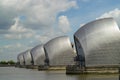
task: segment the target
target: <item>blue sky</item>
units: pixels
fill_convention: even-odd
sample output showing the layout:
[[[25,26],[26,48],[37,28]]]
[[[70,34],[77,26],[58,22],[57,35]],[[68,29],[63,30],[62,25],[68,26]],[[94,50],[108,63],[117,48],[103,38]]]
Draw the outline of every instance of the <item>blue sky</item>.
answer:
[[[120,0],[0,0],[0,47],[0,60],[16,60],[17,55],[22,52],[23,52],[28,49],[30,49],[34,47],[39,44],[44,44],[51,39],[58,36],[66,35],[70,37],[71,42],[73,42],[73,35],[76,31],[78,29],[84,24],[85,24],[88,22],[95,20],[99,18],[112,17],[115,19],[118,24],[119,27],[120,25]]]

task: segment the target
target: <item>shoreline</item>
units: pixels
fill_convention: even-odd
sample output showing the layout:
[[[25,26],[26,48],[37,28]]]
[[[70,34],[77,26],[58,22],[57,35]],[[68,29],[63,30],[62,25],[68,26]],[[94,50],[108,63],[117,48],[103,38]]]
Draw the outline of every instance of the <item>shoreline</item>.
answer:
[[[15,67],[15,65],[5,65],[1,64],[3,65],[0,64],[0,67]]]

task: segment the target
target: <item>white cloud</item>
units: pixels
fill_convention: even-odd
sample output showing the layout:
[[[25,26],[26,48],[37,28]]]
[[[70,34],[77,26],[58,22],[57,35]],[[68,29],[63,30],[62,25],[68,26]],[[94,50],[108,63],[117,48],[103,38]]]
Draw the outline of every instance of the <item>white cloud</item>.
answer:
[[[50,0],[52,1],[46,0],[4,0],[0,1],[1,6],[5,9],[7,10],[11,10],[12,11],[7,14],[4,15],[10,15],[14,14],[15,16],[14,15],[11,19],[21,16],[25,16],[26,18],[26,20],[21,23],[23,26],[28,27],[33,29],[37,29],[43,27],[47,27],[51,26],[55,23],[56,17],[59,12],[65,11],[73,7],[74,8],[76,8],[77,7],[76,0],[68,1],[70,0]]]
[[[1,48],[5,49],[8,49],[19,48],[23,46],[22,44],[18,43],[14,44],[11,44],[5,45]]]
[[[47,42],[49,37],[47,36],[37,35],[34,37],[42,43],[46,43]]]
[[[6,37],[4,38],[11,39],[16,39],[29,38],[34,36],[35,35],[35,31],[31,29],[26,28],[21,25],[20,24],[20,19],[18,18],[13,19],[15,20],[15,23],[10,27],[8,31],[11,33],[3,35]]]
[[[70,9],[71,8],[76,8],[78,7],[76,1],[77,0],[50,0],[52,1],[46,0],[1,0],[0,3],[0,8],[1,6],[0,12],[4,12],[6,14],[0,14],[5,16],[7,17],[3,19],[8,19],[10,20],[5,20],[6,24],[8,23],[7,22],[12,24],[7,25],[7,27],[8,31],[12,33],[6,34],[5,35],[6,38],[15,39],[21,39],[25,37],[30,38],[28,37],[33,37],[34,35],[38,35],[35,33],[37,29],[38,30],[42,32],[43,32],[47,29],[51,28],[57,23],[56,18],[56,17],[58,14],[59,13]],[[60,28],[62,32],[66,33],[66,32],[70,31],[70,24],[66,16],[63,16],[59,17],[59,28]],[[55,33],[53,34],[59,34],[60,31],[56,32],[54,31]],[[21,16],[25,18],[24,19],[22,18],[21,17]],[[12,17],[9,17],[10,15]],[[43,36],[40,34],[39,34],[39,35]],[[20,34],[15,34],[18,33]],[[9,16],[7,16],[8,14]],[[1,15],[0,17],[1,19]],[[14,24],[13,22],[14,20]],[[45,34],[47,34],[46,32]]]
[[[55,31],[53,28],[49,28],[49,30],[48,30],[44,33],[41,35],[37,35],[39,34],[35,35],[35,39],[39,41],[44,44],[45,43],[51,39],[58,36],[62,36],[60,35],[64,34],[59,31]]]
[[[62,32],[66,33],[70,31],[71,30],[69,21],[68,20],[66,16],[60,16],[59,19],[59,30],[60,28]]]
[[[112,17],[116,18],[120,17],[120,10],[117,8],[113,10],[105,13],[100,16],[99,18],[103,18]]]
[[[21,39],[22,37],[22,35],[18,34],[5,34],[4,37],[8,39]]]
[[[117,8],[113,10],[105,13],[103,14],[99,17],[96,19],[104,18],[113,17],[117,22],[120,28],[120,10]]]
[[[56,19],[58,15],[60,12],[64,12],[72,8],[76,8],[78,7],[76,1],[77,0],[0,0],[0,23],[1,25],[0,30],[4,31],[2,32],[3,40],[7,40],[5,41],[9,40],[9,41],[7,42],[13,43],[13,44],[3,45],[1,46],[4,46],[3,54],[4,53],[8,54],[8,49],[11,54],[19,53],[20,51],[24,51],[24,50],[36,45],[33,44],[44,43],[51,39],[55,37],[63,34],[62,31],[65,32],[71,31],[70,30],[70,24],[68,20],[65,16],[60,19],[59,18],[59,23],[57,23]],[[19,44],[14,44],[15,43],[13,41],[17,42],[16,39],[21,39],[17,41],[20,41]],[[26,44],[24,45],[20,44],[23,42]],[[58,31],[58,26],[60,27],[61,31],[59,29]],[[63,29],[63,27],[64,25],[65,27],[65,29]],[[15,46],[19,46],[18,47],[14,48]],[[30,41],[26,42],[24,42],[28,40]],[[60,25],[55,25],[55,24],[59,24]],[[28,45],[32,45],[32,46],[28,46]],[[13,39],[11,40],[8,39]],[[63,26],[61,26],[62,24]],[[62,22],[63,21],[65,22]],[[25,40],[22,40],[23,39]]]
[[[28,32],[29,33],[23,33],[11,34],[5,34],[4,37],[8,39],[24,39],[22,38],[26,39],[24,38],[30,38],[34,36],[35,34],[36,33],[32,33]]]
[[[18,18],[13,19],[15,20],[15,23],[10,27],[9,31],[12,32],[22,32],[20,33],[25,32],[32,31],[32,30],[25,28],[22,26],[21,26],[19,22],[20,22],[20,19]]]

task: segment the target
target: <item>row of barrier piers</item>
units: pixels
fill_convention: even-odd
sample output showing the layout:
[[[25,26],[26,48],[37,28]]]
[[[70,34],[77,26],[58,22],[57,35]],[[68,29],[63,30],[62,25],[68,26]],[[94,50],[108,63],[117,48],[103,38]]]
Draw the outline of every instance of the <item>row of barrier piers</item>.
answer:
[[[36,69],[40,71],[55,71],[62,70],[66,71],[66,74],[119,74],[120,72],[120,67],[116,66],[112,66],[106,67],[107,66],[95,67],[82,67],[75,65],[70,65],[66,66],[18,66],[16,67],[31,69]]]

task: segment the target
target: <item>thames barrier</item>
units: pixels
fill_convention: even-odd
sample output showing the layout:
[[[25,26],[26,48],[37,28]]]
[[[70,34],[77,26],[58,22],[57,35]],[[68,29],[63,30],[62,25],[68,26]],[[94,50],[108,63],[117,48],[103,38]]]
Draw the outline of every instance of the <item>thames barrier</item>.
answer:
[[[99,19],[88,23],[79,28],[74,34],[73,36],[74,40],[74,43],[71,43],[69,37],[65,36],[60,36],[52,39],[46,43],[44,44],[40,44],[31,49],[25,51],[20,53],[17,57],[18,62],[17,66],[20,67],[25,68],[38,69],[39,71],[44,70],[66,70],[66,73],[69,74],[81,74],[92,73],[97,74],[95,73],[101,74],[105,73],[108,74],[117,73],[117,75],[120,71],[120,33],[119,28],[116,22],[113,18],[102,18],[104,19]]]

